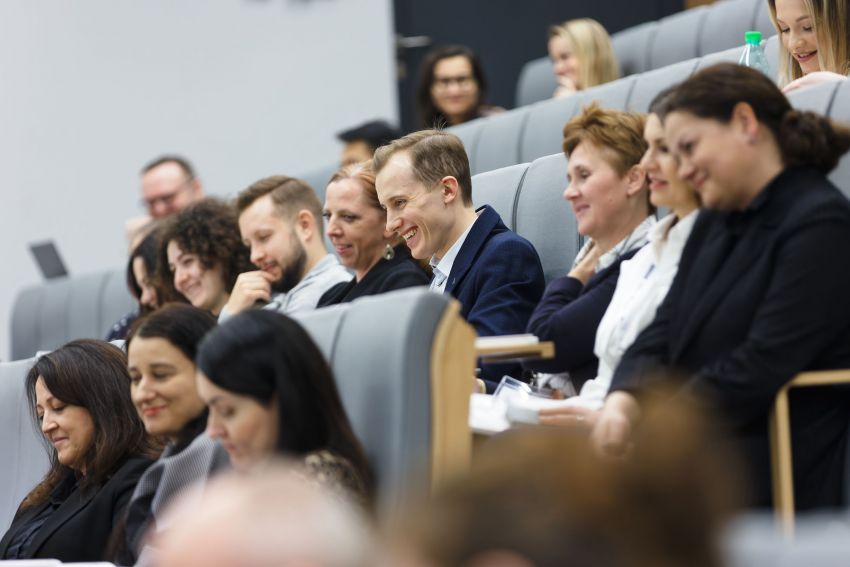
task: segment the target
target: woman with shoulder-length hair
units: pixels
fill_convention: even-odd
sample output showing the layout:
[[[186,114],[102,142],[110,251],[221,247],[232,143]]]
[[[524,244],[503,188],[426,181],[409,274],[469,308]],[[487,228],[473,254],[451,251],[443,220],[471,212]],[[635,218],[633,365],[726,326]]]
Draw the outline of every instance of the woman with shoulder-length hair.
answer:
[[[424,268],[412,258],[409,250],[400,236],[386,230],[386,211],[380,206],[375,185],[375,176],[370,161],[344,167],[334,174],[327,187],[323,214],[326,224],[326,232],[342,264],[355,274],[352,280],[338,284],[328,290],[319,300],[318,307],[352,301],[357,298],[415,286],[428,285],[429,277]]]
[[[682,394],[700,397],[715,405],[719,417],[751,466],[753,504],[769,506],[771,494],[767,419],[777,392],[801,371],[850,367],[850,266],[837,251],[850,250],[850,202],[826,177],[850,146],[850,130],[814,113],[795,110],[774,83],[758,71],[733,64],[720,64],[702,70],[677,86],[658,111],[665,125],[665,138],[680,162],[679,175],[697,189],[704,208],[695,223],[681,259],[678,274],[652,322],[636,339],[615,370],[611,391],[592,435],[602,451],[622,452],[640,412],[639,396],[653,387],[658,378],[674,370]],[[807,388],[792,392],[790,405],[794,455],[795,502],[799,509],[843,506],[844,459],[850,404],[840,389]]]
[[[615,80],[619,77],[619,68],[610,37],[604,27],[598,21],[588,18],[582,18],[567,21],[549,28],[548,43],[548,50],[558,84],[554,96],[559,97]]]
[[[120,349],[102,341],[77,339],[40,358],[26,376],[26,391],[34,416],[49,444],[50,469],[45,477],[24,499],[11,526],[0,542],[0,559],[54,558],[66,562],[98,561],[103,559],[111,532],[120,519],[139,478],[151,462],[149,458],[154,452],[130,398],[125,354]]]
[[[488,88],[487,81],[479,58],[469,47],[458,45],[436,47],[428,53],[420,67],[419,81],[416,94],[416,105],[421,129],[455,125],[504,110],[486,103]]]
[[[294,320],[284,315],[264,310],[253,310],[241,313],[221,324],[202,341],[198,354],[198,392],[209,409],[207,432],[211,437],[220,439],[236,470],[249,469],[277,454],[303,459],[305,464],[318,480],[348,490],[368,502],[372,497],[372,473],[362,447],[353,431],[340,399],[332,373],[322,353],[304,329]]]

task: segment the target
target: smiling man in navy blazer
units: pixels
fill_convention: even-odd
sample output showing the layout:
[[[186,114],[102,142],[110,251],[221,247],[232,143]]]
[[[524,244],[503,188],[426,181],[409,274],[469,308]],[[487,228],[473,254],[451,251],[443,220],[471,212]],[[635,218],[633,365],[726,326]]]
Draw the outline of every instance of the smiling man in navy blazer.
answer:
[[[537,253],[531,244],[508,229],[494,209],[486,205],[476,210],[473,206],[469,161],[461,140],[451,133],[438,130],[426,130],[410,134],[378,149],[374,159],[378,198],[387,211],[387,230],[396,232],[404,238],[414,258],[429,259],[434,272],[431,289],[440,293],[449,293],[460,301],[463,315],[481,337],[523,333],[528,320],[545,287],[542,268]],[[482,375],[490,390],[505,373],[519,378],[519,365],[484,365]]]

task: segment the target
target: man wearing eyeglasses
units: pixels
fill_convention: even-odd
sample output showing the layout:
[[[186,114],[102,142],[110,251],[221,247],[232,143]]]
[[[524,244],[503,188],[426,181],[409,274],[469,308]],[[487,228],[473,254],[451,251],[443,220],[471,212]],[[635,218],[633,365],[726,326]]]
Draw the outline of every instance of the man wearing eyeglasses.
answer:
[[[135,233],[153,219],[160,219],[171,215],[180,211],[193,202],[203,198],[203,189],[200,181],[197,177],[191,164],[184,158],[174,155],[162,155],[149,163],[142,169],[141,185],[142,197],[140,205],[147,211],[147,216],[137,217],[129,220],[126,225],[128,237],[131,242]]]

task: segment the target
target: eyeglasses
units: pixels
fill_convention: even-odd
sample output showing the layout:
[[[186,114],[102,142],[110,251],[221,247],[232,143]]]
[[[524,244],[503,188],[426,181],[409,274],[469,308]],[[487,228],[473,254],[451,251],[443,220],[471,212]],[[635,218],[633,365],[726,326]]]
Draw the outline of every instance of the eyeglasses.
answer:
[[[475,78],[469,74],[465,76],[449,77],[435,77],[433,85],[436,90],[446,90],[453,84],[457,85],[458,88],[463,89],[468,89],[476,84]]]
[[[169,208],[173,206],[176,199],[180,193],[190,187],[191,182],[195,179],[191,177],[185,180],[169,193],[148,199],[140,199],[140,205],[148,209],[148,211],[152,211],[160,202],[164,207]]]

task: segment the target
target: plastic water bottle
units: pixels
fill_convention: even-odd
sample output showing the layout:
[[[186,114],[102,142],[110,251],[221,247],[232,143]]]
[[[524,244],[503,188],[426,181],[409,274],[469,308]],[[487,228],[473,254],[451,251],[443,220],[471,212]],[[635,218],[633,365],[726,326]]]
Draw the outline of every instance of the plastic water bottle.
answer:
[[[761,45],[761,32],[757,31],[746,31],[745,38],[746,45],[739,60],[739,64],[758,70],[768,76],[771,76],[771,72]]]

